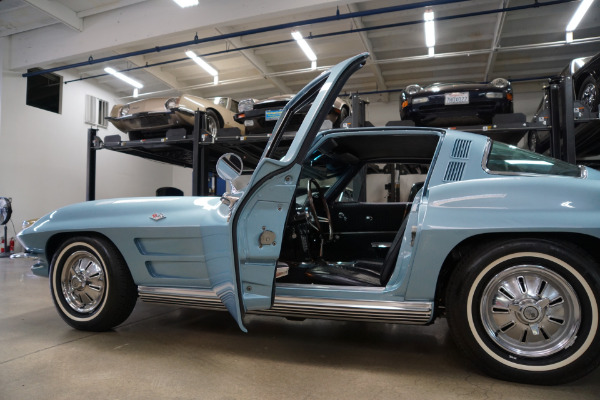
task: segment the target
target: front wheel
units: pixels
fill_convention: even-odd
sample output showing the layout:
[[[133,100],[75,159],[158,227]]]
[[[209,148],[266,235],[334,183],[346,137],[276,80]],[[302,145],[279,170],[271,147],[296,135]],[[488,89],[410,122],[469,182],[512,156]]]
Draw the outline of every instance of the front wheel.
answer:
[[[600,362],[600,346],[598,301],[600,297],[599,265],[581,249],[569,244],[535,239],[496,241],[478,248],[473,254],[460,262],[452,276],[447,293],[448,321],[451,333],[457,345],[487,373],[501,379],[532,384],[559,384],[577,379],[592,371]]]
[[[50,272],[50,280],[51,292],[55,306],[63,320],[76,329],[91,331],[103,331],[113,328],[126,320],[134,308],[137,298],[137,290],[130,273],[123,258],[116,247],[106,239],[94,237],[76,237],[65,241],[58,250],[52,260]]]

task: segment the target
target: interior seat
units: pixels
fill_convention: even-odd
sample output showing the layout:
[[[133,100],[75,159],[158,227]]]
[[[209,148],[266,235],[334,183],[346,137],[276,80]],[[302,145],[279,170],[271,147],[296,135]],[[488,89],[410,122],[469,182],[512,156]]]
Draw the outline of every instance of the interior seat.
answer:
[[[357,286],[385,286],[389,280],[395,266],[406,227],[409,217],[405,217],[389,249],[383,262],[365,261],[357,261],[351,264],[320,264],[306,270],[305,275],[309,278],[312,283],[336,285]]]

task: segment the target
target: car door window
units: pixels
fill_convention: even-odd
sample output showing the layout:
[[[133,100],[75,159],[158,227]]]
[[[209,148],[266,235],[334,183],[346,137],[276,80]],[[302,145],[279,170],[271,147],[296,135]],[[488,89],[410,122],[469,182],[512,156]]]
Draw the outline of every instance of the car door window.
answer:
[[[425,180],[428,169],[428,164],[420,164],[391,162],[389,163],[366,163],[345,187],[336,198],[335,203],[361,202],[372,203],[388,203],[407,202],[412,201],[412,199]]]

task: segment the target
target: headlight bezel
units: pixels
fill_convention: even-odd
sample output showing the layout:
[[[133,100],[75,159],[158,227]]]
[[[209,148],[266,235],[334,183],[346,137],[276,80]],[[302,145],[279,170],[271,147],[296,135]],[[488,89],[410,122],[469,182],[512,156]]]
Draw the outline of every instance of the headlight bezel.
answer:
[[[166,110],[169,111],[178,107],[179,105],[179,97],[174,97],[167,99],[167,100],[164,105]]]
[[[503,78],[496,78],[490,82],[491,85],[498,88],[507,88],[510,86],[510,82],[507,79]]]
[[[254,109],[255,102],[254,99],[244,99],[238,102],[238,113],[244,113],[248,111],[250,111]]]
[[[417,84],[413,84],[406,86],[405,91],[405,92],[412,96],[422,91],[423,90],[421,86]]]
[[[127,103],[126,105],[121,106],[119,110],[119,115],[120,117],[124,117],[130,115],[130,107]]]

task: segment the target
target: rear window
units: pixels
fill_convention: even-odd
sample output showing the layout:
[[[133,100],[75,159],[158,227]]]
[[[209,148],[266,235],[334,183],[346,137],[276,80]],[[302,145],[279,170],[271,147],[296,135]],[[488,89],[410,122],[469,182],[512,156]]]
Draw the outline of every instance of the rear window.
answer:
[[[534,153],[520,149],[514,146],[498,142],[493,142],[488,155],[486,166],[489,172],[503,174],[534,174],[582,177],[582,168],[575,165],[536,153]]]

